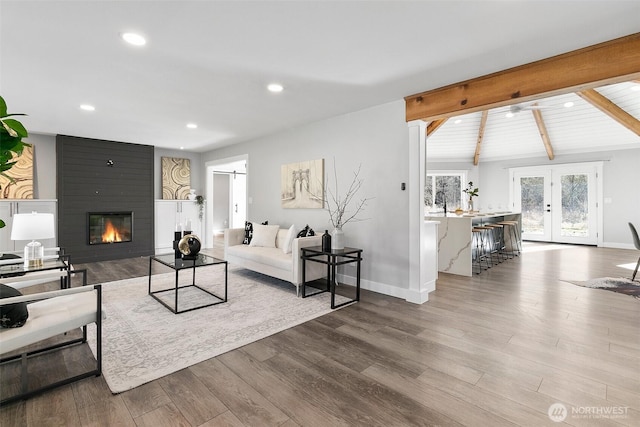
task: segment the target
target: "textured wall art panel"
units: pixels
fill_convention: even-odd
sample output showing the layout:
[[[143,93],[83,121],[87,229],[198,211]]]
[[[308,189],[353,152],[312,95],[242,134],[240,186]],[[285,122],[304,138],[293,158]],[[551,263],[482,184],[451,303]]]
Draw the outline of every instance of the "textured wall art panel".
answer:
[[[162,199],[187,199],[191,187],[190,176],[190,159],[179,158],[161,157],[162,171]]]
[[[306,161],[281,165],[281,202],[283,208],[293,208],[322,209],[324,206],[324,159],[317,159],[319,160]]]
[[[0,186],[1,190],[0,195],[0,199],[33,199],[34,195],[33,183],[34,153],[34,146],[29,147],[25,147],[22,153],[17,159],[17,163],[8,171],[4,173],[11,177],[13,181],[6,177],[0,175]]]

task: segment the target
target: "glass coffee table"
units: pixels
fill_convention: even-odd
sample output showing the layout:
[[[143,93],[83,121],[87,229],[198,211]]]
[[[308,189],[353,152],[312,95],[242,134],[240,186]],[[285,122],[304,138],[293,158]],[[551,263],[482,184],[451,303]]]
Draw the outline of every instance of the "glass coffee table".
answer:
[[[152,256],[149,258],[149,279],[148,294],[158,301],[175,314],[182,313],[227,302],[227,290],[228,274],[227,261],[203,254],[198,254],[195,259],[190,259],[176,258],[174,253]],[[197,285],[195,281],[196,275],[196,268],[216,265],[224,265],[224,296],[219,296],[209,290]],[[152,264],[154,261],[173,269],[175,272],[175,287],[160,290],[152,291]],[[191,306],[181,310],[179,308],[179,290],[196,289],[203,294],[203,300],[211,301],[211,297],[215,298],[213,302],[209,302],[195,306]],[[191,270],[191,283],[186,285],[179,285],[179,272],[182,270]],[[160,294],[174,292],[174,303],[173,307],[164,300],[160,298]]]

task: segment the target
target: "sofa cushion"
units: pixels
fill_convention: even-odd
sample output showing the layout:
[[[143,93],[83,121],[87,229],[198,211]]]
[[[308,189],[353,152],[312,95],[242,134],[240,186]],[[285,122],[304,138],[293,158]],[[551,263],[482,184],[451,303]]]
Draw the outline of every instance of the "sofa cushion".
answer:
[[[253,233],[253,223],[248,221],[245,221],[245,235],[242,243],[246,245],[249,245],[252,239]],[[262,225],[268,225],[268,220],[264,222],[263,221]]]
[[[292,271],[292,257],[291,253],[285,255],[282,250],[278,248],[270,248],[253,246],[239,245],[227,247],[227,253],[230,255],[258,263],[269,265],[287,271]]]
[[[293,240],[296,238],[295,225],[291,225],[291,226],[288,230],[282,246],[281,246],[284,254],[288,254],[291,253],[292,249]]]
[[[22,327],[27,321],[29,314],[26,303],[22,302],[23,303],[17,303],[0,306],[0,327],[5,328],[13,328]],[[21,292],[11,287],[4,284],[0,284],[0,299],[22,296]]]
[[[253,235],[251,241],[249,245],[254,246],[274,248],[276,247],[276,236],[279,229],[279,225],[265,225],[253,224]]]

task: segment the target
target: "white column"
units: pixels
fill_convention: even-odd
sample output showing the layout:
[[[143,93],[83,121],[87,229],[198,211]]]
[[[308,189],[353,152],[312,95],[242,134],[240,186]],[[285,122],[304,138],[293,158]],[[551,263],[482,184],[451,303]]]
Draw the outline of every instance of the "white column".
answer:
[[[425,226],[425,214],[424,193],[426,169],[426,123],[420,119],[408,123],[409,129],[409,181],[407,186],[409,193],[409,287],[406,298],[409,302],[421,304],[428,300],[428,292],[435,290],[435,280],[437,276],[437,268],[433,272],[433,256],[437,254],[437,234]]]

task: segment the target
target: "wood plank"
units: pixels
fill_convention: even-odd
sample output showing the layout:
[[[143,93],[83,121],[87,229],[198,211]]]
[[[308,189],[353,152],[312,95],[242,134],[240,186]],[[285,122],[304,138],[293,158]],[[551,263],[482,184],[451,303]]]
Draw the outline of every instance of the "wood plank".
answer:
[[[530,110],[533,115],[546,152],[549,160],[554,160],[554,154],[552,145],[541,111],[537,109]],[[535,103],[532,105],[536,106],[539,104]]]
[[[287,421],[289,418],[266,398],[251,387],[219,361],[214,358],[200,363],[189,368],[200,380],[235,416],[239,420],[246,425],[277,426]]]
[[[494,108],[520,102],[527,102],[546,97],[593,88],[599,86],[640,78],[640,33],[630,35],[495,73],[406,97],[406,121],[423,120],[428,122],[442,118]]]
[[[146,413],[135,419],[135,422],[138,427],[189,427],[193,426],[189,422],[174,404],[166,404],[150,412]]]
[[[171,403],[171,400],[158,381],[155,381],[150,383],[144,384],[139,387],[121,393],[122,398],[126,405],[132,417],[136,418],[146,413],[154,411],[154,410]]]
[[[191,425],[198,425],[207,421],[228,410],[228,408],[212,393],[207,388],[189,369],[184,369],[164,377],[158,380],[160,384],[172,401],[175,406]]]
[[[633,132],[640,137],[640,121],[604,96],[595,90],[593,89],[582,90],[576,94],[585,100],[619,123]]]
[[[481,149],[481,145],[483,140],[485,128],[488,116],[488,110],[485,110],[482,112],[480,125],[479,127],[477,141],[473,160],[473,164],[477,166],[479,162],[479,160]]]
[[[428,124],[426,128],[426,136],[428,137],[434,133],[439,128],[449,119],[446,118],[442,118],[433,121]]]

